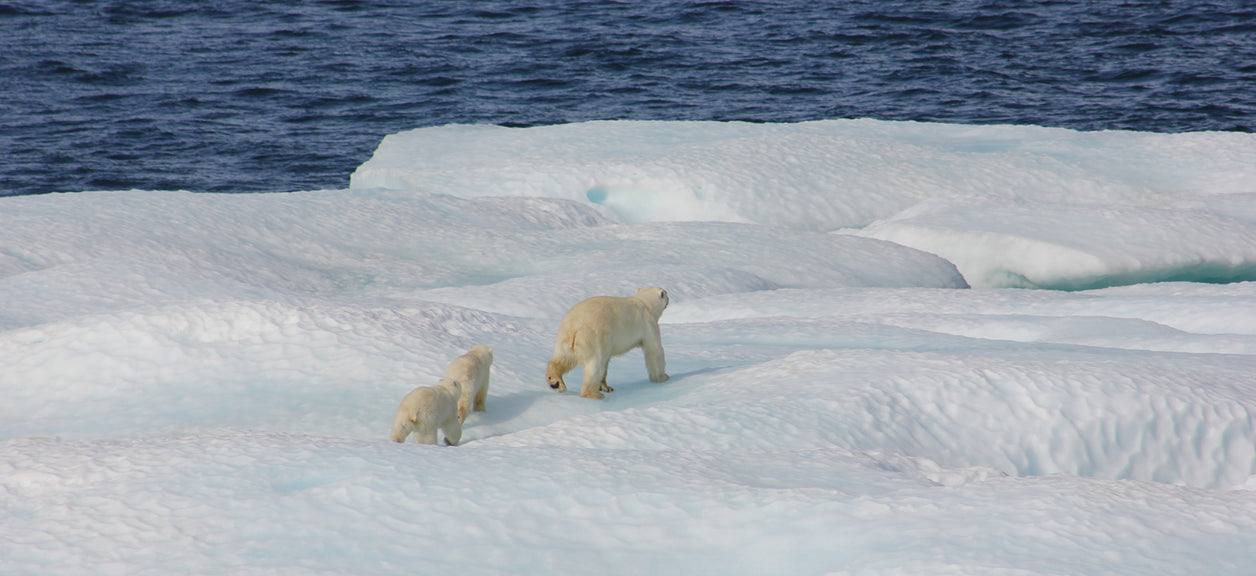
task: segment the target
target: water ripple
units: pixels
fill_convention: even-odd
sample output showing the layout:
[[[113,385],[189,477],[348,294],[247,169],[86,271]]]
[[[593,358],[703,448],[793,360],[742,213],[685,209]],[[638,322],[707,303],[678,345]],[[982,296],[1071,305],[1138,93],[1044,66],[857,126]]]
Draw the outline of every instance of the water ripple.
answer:
[[[1055,1],[812,3],[761,1],[462,1],[415,3],[380,0],[325,0],[301,3],[231,0],[208,6],[168,0],[87,3],[65,1],[0,1],[0,157],[0,195],[111,188],[168,188],[228,192],[279,191],[346,186],[348,174],[368,158],[382,136],[410,128],[457,122],[523,126],[603,119],[732,120],[778,122],[847,117],[985,124],[1004,123],[1167,132],[1256,129],[1256,9],[1243,2],[1080,3]]]

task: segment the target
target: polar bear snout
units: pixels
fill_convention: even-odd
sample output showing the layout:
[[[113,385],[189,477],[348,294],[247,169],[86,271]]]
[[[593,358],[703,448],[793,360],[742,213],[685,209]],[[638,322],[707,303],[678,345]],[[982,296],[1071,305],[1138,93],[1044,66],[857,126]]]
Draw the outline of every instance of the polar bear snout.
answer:
[[[549,387],[550,385],[551,389],[558,390],[560,386],[560,383],[556,382],[549,382]]]

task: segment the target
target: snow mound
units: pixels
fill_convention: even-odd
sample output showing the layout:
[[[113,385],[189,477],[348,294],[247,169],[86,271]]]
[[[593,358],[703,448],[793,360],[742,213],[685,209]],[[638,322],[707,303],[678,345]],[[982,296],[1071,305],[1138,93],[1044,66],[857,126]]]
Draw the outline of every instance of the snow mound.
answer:
[[[401,305],[429,299],[525,315],[562,313],[555,308],[597,293],[630,293],[640,286],[665,285],[680,298],[781,287],[896,286],[967,287],[954,265],[936,256],[880,240],[730,223],[663,223],[629,227],[601,217],[592,207],[571,201],[539,198],[476,198],[352,191],[326,191],[299,194],[231,195],[172,193],[107,193],[6,199],[6,213],[14,224],[0,229],[0,289],[33,297],[0,301],[0,326],[24,326],[57,319],[68,312],[107,312],[164,300],[249,298],[301,303],[331,295],[375,299],[382,305]],[[39,223],[53,218],[64,225],[53,233],[43,234]]]
[[[1072,358],[1063,360],[871,350],[818,350],[798,352],[749,367],[689,377],[666,403],[578,417],[540,428],[482,441],[488,445],[522,446],[539,444],[603,449],[708,451],[835,448],[896,454],[925,459],[952,468],[988,467],[1012,475],[1068,474],[1098,478],[1143,480],[1210,488],[1241,486],[1256,470],[1256,408],[1245,400],[1253,390],[1242,372],[1209,369],[1205,362],[1182,361],[1178,366],[1134,355],[1125,360]]]
[[[968,288],[967,283],[951,263],[936,256],[888,242],[862,238],[731,223],[684,222],[610,226],[554,234],[529,254],[530,274],[482,286],[433,289],[423,292],[423,298],[521,316],[560,317],[572,303],[597,294],[629,295],[639,287],[653,285],[665,287],[676,302],[719,294],[791,288],[926,286],[940,288]]]
[[[1162,134],[1127,132],[1086,132],[1023,126],[971,126],[866,120],[831,120],[790,124],[606,121],[526,128],[450,124],[387,135],[369,160],[352,173],[349,187],[423,191],[462,196],[531,196],[561,198],[605,206],[626,222],[709,220],[748,222],[822,231],[869,225],[928,199],[966,197],[1082,204],[1144,204],[1182,194],[1251,192],[1256,177],[1256,135],[1234,133]]]
[[[19,574],[71,572],[85,565],[109,571],[178,573],[196,565],[234,573],[395,574],[416,569],[484,574],[669,574],[894,573],[1035,574],[1154,573],[1171,556],[1175,566],[1218,574],[1217,555],[1242,563],[1253,557],[1236,533],[1256,531],[1256,508],[1250,500],[1217,501],[1191,490],[1166,485],[1086,481],[1070,477],[983,480],[940,486],[916,474],[931,469],[907,459],[838,450],[780,450],[712,453],[599,450],[542,447],[430,449],[312,435],[222,431],[163,439],[72,441],[27,438],[0,444],[0,508],[6,512],[0,526],[20,521],[22,529],[6,531],[5,568]],[[1111,531],[1110,517],[1121,518],[1122,530]]]
[[[973,286],[1079,289],[1169,280],[1224,282],[1256,279],[1256,188],[1256,135],[1219,133],[1173,134],[1122,132],[1089,133],[1033,127],[994,126],[978,127],[864,120],[831,120],[787,125],[704,122],[595,122],[521,129],[490,126],[440,126],[389,135],[351,178],[351,188],[424,191],[461,196],[521,196],[561,198],[596,206],[621,222],[700,221],[748,222],[811,231],[863,230],[857,233],[914,247],[952,260]]]
[[[411,387],[436,382],[448,361],[476,343],[514,331],[528,336],[527,328],[477,311],[435,304],[403,309],[293,305],[274,302],[224,302],[200,301],[88,316],[0,333],[0,363],[6,367],[0,381],[6,388],[6,401],[0,409],[0,437],[55,435],[63,437],[126,436],[240,425],[288,432],[308,429],[368,438],[390,427],[386,406],[395,405]]]
[[[861,235],[887,240],[940,255],[955,264],[973,286],[1063,289],[1083,289],[1161,281],[1231,282],[1256,279],[1256,224],[1203,211],[1144,206],[1013,204],[983,202],[937,208],[928,204],[860,230]],[[1256,196],[1246,196],[1255,207]]]

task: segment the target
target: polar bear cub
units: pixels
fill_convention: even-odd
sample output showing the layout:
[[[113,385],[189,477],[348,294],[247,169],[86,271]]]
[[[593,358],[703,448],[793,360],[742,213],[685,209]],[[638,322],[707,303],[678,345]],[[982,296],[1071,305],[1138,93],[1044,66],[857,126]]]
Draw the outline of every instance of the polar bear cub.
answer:
[[[416,442],[426,444],[437,444],[437,429],[443,430],[445,436],[445,444],[455,447],[461,439],[462,425],[458,418],[457,407],[462,394],[461,383],[444,377],[436,386],[418,387],[405,396],[395,414],[391,440],[400,443],[404,442],[412,431],[416,434]]]
[[[457,408],[459,422],[465,422],[466,418],[470,411],[485,411],[485,404],[490,382],[490,372],[493,359],[493,350],[487,346],[475,345],[468,352],[452,361],[446,370],[445,378],[457,381],[462,385],[461,395]]]
[[[551,388],[560,392],[568,390],[562,377],[579,364],[584,372],[580,396],[598,399],[604,398],[603,392],[614,391],[606,382],[607,367],[611,358],[639,347],[643,349],[650,380],[654,382],[664,382],[670,378],[665,372],[665,361],[658,321],[669,302],[667,291],[657,287],[640,288],[632,297],[599,296],[587,299],[573,306],[562,318],[552,358],[548,363],[546,373],[548,383]]]

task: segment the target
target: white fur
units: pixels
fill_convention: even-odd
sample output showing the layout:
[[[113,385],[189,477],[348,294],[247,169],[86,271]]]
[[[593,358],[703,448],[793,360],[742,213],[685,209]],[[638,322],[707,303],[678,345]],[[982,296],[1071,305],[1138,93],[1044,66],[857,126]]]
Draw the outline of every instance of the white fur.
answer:
[[[461,439],[462,427],[457,415],[457,405],[462,393],[462,387],[457,381],[445,378],[435,386],[421,387],[415,389],[405,396],[396,412],[391,438],[395,442],[404,442],[411,432],[415,432],[416,442],[426,444],[437,444],[437,429],[444,431],[446,445],[456,446]]]
[[[461,397],[458,403],[458,418],[460,422],[465,422],[467,416],[470,411],[485,411],[485,404],[490,382],[490,372],[493,359],[493,350],[487,346],[478,345],[472,347],[469,352],[453,360],[448,367],[445,374],[445,378],[455,380],[462,385]]]
[[[563,376],[577,365],[582,367],[584,377],[580,396],[597,399],[604,398],[603,392],[614,391],[606,382],[607,367],[611,358],[639,347],[643,349],[650,380],[654,382],[663,382],[670,378],[665,372],[665,361],[658,321],[669,301],[666,290],[655,287],[641,288],[631,297],[600,296],[587,299],[573,306],[564,316],[560,324],[554,354],[547,366],[547,381],[552,389],[562,392],[567,390]]]

